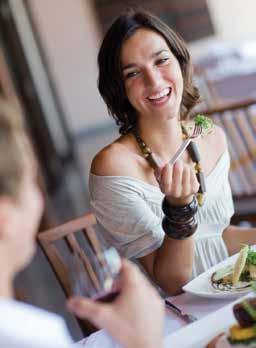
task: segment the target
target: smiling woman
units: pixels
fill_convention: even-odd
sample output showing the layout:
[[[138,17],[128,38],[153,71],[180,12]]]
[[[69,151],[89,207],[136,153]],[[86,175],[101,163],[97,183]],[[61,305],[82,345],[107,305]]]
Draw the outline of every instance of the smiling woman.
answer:
[[[192,65],[189,53],[183,40],[158,18],[150,14],[131,10],[117,18],[105,36],[98,57],[99,73],[98,88],[111,114],[119,127],[121,136],[97,154],[92,163],[89,183],[92,207],[106,240],[117,248],[122,255],[137,260],[154,282],[169,294],[177,294],[188,280],[227,257],[229,251],[235,252],[239,247],[234,240],[234,233],[230,234],[229,222],[234,210],[228,178],[229,156],[224,133],[217,127],[213,127],[213,132],[203,137],[197,137],[192,145],[173,166],[168,163],[182,143],[187,130],[184,121],[189,118],[189,112],[199,99],[199,93],[192,80]],[[197,208],[197,202],[194,196],[198,191],[199,187],[195,171],[202,173],[202,167],[206,173],[207,199],[203,207]],[[247,231],[247,244],[256,242],[255,231]],[[151,159],[154,154],[158,168],[153,167]],[[235,233],[240,236],[239,232],[235,228]]]

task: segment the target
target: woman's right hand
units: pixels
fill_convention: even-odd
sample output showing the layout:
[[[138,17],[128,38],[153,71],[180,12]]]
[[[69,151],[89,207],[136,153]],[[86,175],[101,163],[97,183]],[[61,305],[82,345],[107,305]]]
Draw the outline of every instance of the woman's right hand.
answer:
[[[155,175],[158,182],[161,190],[166,196],[171,205],[176,206],[183,206],[188,204],[193,200],[193,195],[197,193],[199,188],[199,184],[194,170],[191,166],[185,163],[182,160],[178,160],[173,166],[168,163],[162,167],[157,168],[155,171]]]

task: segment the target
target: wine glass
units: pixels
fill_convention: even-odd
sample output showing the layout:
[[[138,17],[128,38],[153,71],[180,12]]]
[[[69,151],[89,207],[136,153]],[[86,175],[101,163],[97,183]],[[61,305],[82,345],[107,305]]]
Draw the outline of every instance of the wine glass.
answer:
[[[84,252],[75,251],[70,255],[69,266],[69,273],[72,291],[74,295],[86,296],[101,301],[110,301],[114,299],[118,293],[118,280],[121,267],[121,259],[115,248],[112,247],[104,249],[102,245],[98,243],[97,248],[93,247],[88,242],[83,246]]]

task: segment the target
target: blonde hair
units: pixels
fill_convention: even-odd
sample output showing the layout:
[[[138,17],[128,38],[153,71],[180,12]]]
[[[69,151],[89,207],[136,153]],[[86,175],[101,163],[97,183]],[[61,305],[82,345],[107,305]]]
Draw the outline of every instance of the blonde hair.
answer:
[[[9,102],[0,97],[0,195],[6,195],[17,199],[24,173],[24,161],[26,154],[24,150],[24,143],[26,148],[28,142],[21,116],[12,106]]]

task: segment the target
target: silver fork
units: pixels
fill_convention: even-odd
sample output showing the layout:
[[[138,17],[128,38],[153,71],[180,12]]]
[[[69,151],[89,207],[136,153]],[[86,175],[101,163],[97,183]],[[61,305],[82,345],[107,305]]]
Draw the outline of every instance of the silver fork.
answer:
[[[202,134],[202,126],[200,125],[195,125],[192,135],[187,135],[187,136],[186,140],[184,140],[179,148],[176,152],[173,157],[170,161],[170,165],[172,165],[178,160],[185,150],[190,143],[194,138],[196,138]]]
[[[165,299],[165,305],[174,312],[187,323],[191,323],[196,321],[197,320],[198,320],[194,315],[186,313],[183,313],[181,309],[176,306],[171,302],[167,299]]]

